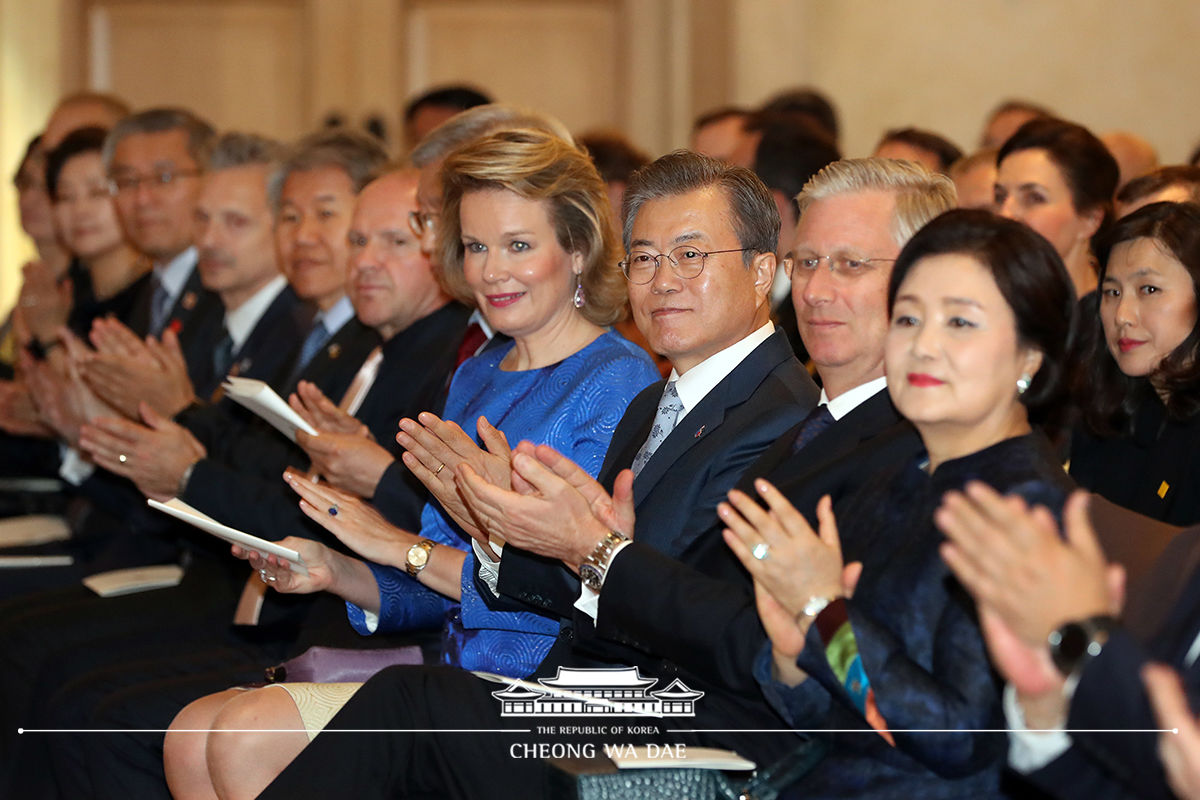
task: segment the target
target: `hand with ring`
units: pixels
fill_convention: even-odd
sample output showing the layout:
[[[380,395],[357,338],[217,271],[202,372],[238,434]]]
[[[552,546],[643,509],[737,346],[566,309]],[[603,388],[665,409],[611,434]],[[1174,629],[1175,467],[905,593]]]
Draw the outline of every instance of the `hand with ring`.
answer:
[[[768,481],[760,479],[755,482],[755,489],[766,504],[766,508],[742,492],[734,490],[729,493],[729,502],[718,504],[718,514],[729,527],[724,531],[724,539],[754,579],[757,604],[761,620],[772,641],[777,669],[782,679],[803,679],[794,668],[795,659],[803,648],[804,637],[814,618],[804,613],[813,598],[832,599],[851,595],[862,564],[844,565],[830,496],[822,497],[817,506],[819,532],[814,532],[803,515]]]
[[[455,423],[441,419],[432,413],[419,414],[417,420],[401,419],[396,440],[406,451],[402,457],[403,463],[431,492],[449,516],[474,538],[482,539],[480,522],[467,507],[456,483],[455,475],[459,465],[466,465],[490,483],[507,490],[510,486],[512,450],[503,432],[491,425],[485,417],[479,417],[476,426],[478,435],[486,450],[482,449]]]
[[[322,591],[328,591],[373,612],[378,610],[378,589],[370,569],[361,561],[335,551],[321,543],[301,537],[287,537],[278,544],[297,551],[303,560],[308,571],[307,575],[292,570],[289,562],[274,555],[263,556],[260,552],[233,545],[231,551],[235,557],[249,562],[251,567],[258,571],[261,580],[277,591],[289,594],[306,594]]]

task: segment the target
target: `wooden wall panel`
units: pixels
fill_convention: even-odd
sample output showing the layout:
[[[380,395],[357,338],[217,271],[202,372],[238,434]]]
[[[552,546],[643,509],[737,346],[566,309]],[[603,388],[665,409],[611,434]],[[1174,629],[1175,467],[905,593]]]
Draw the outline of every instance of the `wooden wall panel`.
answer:
[[[619,4],[614,2],[581,2],[577,0],[527,0],[523,2],[484,2],[480,0],[426,0],[407,3],[406,80],[410,91],[447,82],[465,81],[481,85],[500,100],[537,108],[557,116],[575,132],[595,127],[624,127],[625,110],[618,83],[623,46],[619,31]]]
[[[288,139],[307,128],[314,120],[309,118],[310,79],[305,50],[307,39],[305,3],[253,0],[173,0],[169,2],[131,2],[127,0],[98,0],[90,5],[89,22],[91,84],[124,96],[137,107],[165,104],[185,105],[205,116],[220,128],[244,129]]]

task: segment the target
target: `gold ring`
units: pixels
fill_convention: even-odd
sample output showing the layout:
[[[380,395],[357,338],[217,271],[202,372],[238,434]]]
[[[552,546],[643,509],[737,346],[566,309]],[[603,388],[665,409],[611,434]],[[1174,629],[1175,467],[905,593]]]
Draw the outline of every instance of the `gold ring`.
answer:
[[[441,471],[445,468],[445,463],[441,463],[435,472],[435,476],[439,475]]]

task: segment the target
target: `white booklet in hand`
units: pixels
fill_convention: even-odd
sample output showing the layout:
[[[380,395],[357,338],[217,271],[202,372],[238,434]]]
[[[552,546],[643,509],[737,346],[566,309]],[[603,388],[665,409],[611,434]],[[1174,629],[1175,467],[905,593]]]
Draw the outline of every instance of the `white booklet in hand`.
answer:
[[[229,542],[238,545],[244,549],[254,550],[264,557],[274,555],[289,562],[293,571],[303,575],[308,575],[308,569],[297,551],[222,524],[177,498],[173,498],[165,503],[151,499],[147,500],[148,505]]]
[[[298,428],[315,437],[319,432],[293,410],[270,386],[262,381],[235,376],[229,376],[223,385],[226,396],[258,415],[290,439],[295,442],[295,432]]]

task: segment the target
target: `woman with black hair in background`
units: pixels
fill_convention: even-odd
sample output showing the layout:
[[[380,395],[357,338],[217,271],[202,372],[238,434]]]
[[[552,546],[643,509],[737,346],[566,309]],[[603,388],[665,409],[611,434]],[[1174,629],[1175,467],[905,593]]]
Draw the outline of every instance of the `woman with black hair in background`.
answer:
[[[1200,207],[1192,204],[1154,203],[1120,220],[1100,241],[1099,312],[1084,322],[1092,328],[1080,395],[1082,422],[1072,438],[1070,473],[1080,485],[1138,513],[1176,525],[1200,523],[1200,358],[1197,301],[1200,290]]]

